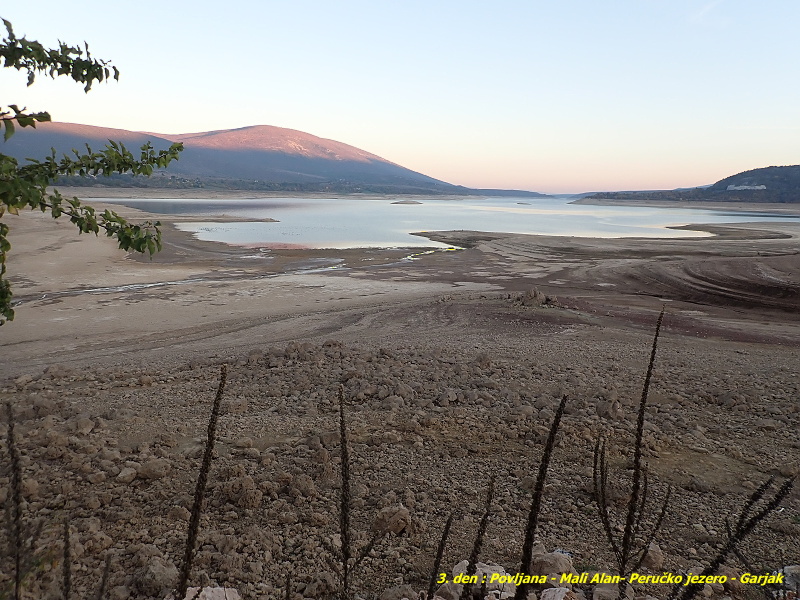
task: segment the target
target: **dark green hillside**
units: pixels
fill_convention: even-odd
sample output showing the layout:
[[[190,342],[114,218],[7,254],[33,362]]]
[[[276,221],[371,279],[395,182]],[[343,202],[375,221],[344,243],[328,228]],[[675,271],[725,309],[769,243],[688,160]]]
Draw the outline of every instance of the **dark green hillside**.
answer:
[[[765,186],[767,190],[751,190],[766,192],[770,194],[778,194],[785,195],[796,199],[776,200],[786,202],[798,201],[800,197],[800,164],[791,166],[773,166],[746,171],[721,180],[716,183],[707,190],[711,193],[719,193],[728,191],[728,187],[756,187]]]
[[[723,179],[708,187],[701,188],[645,192],[605,192],[595,194],[587,198],[626,200],[640,199],[678,201],[697,201],[766,203],[800,203],[800,164],[790,166],[773,166],[749,170]]]

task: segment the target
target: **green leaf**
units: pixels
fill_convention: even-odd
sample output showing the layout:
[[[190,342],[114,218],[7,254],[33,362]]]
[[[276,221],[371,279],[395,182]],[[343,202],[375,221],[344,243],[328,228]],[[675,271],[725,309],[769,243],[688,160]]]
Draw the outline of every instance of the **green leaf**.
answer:
[[[48,193],[48,187],[62,177],[78,174],[107,176],[115,173],[150,174],[155,167],[162,168],[177,159],[184,146],[175,143],[167,150],[155,151],[149,143],[144,145],[138,160],[122,143],[110,141],[105,149],[95,153],[87,144],[84,154],[75,149],[70,155],[58,156],[54,148],[42,160],[31,158],[21,167],[15,158],[0,154],[0,216],[7,212],[17,214],[24,207],[50,212],[53,218],[67,217],[81,233],[99,233],[101,227],[107,236],[116,238],[120,248],[153,254],[162,249],[160,223],[131,224],[114,212],[106,210],[99,214],[91,206],[83,206],[78,198],[65,198],[56,189]],[[87,93],[94,82],[104,82],[110,78],[119,79],[119,70],[107,61],[92,58],[87,44],[74,47],[60,41],[56,48],[48,49],[38,42],[15,36],[10,22],[3,19],[8,35],[0,43],[0,66],[12,68],[27,73],[27,84],[32,86],[38,73],[53,78],[64,75],[83,85]],[[7,239],[8,225],[0,220],[0,325],[14,318],[11,287],[6,275],[6,258],[11,246]],[[17,105],[9,105],[7,110],[0,106],[0,115],[5,140],[9,139],[18,127],[36,127],[37,122],[49,122],[51,118],[48,112],[29,113]]]
[[[3,120],[5,126],[4,141],[6,141],[15,134],[15,130],[12,120]]]

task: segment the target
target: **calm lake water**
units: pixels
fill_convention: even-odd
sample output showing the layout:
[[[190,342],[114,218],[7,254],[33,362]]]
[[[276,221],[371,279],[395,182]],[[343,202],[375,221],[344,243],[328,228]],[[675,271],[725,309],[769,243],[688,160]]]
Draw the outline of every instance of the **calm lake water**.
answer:
[[[247,219],[273,218],[280,222],[177,222],[178,229],[194,233],[198,239],[238,245],[269,247],[349,248],[360,247],[447,247],[422,237],[410,235],[411,231],[466,230],[590,237],[703,237],[707,233],[667,229],[667,227],[698,223],[706,224],[757,221],[792,221],[799,224],[798,218],[772,214],[685,209],[571,205],[568,198],[523,198],[473,197],[460,199],[416,198],[418,204],[397,204],[395,199],[331,198],[327,199],[283,198],[232,200],[101,199],[160,214],[203,216],[227,215]]]

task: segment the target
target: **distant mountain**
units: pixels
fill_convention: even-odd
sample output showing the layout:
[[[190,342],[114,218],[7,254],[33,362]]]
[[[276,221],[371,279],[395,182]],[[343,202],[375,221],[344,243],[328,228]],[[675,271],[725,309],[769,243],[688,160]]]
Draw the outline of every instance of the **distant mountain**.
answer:
[[[699,201],[763,203],[769,202],[780,203],[800,203],[800,165],[792,166],[773,166],[749,170],[720,180],[710,186],[694,188],[684,188],[667,191],[629,192],[605,192],[593,194],[585,199],[604,199],[625,200],[642,199],[676,201]]]
[[[19,160],[29,157],[41,158],[55,148],[58,154],[71,154],[72,149],[84,150],[87,144],[94,150],[101,148],[110,140],[120,141],[133,151],[149,140],[156,149],[166,148],[173,142],[182,142],[185,148],[179,160],[150,178],[122,176],[65,179],[62,184],[146,187],[197,188],[342,193],[483,194],[490,192],[456,186],[408,169],[355,147],[295,130],[263,125],[227,130],[179,134],[146,133],[65,123],[43,123],[34,128],[18,129],[16,134],[0,148],[0,152],[13,156]],[[542,196],[533,192],[512,192],[523,196]]]

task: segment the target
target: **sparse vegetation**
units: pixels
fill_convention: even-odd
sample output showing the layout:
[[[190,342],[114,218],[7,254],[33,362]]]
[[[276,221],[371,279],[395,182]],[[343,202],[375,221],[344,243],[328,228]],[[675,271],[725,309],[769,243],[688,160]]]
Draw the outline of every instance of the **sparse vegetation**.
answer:
[[[214,401],[209,422],[203,457],[194,494],[193,504],[189,523],[187,539],[182,566],[175,596],[176,600],[181,600],[185,598],[195,553],[199,526],[214,449],[216,437],[216,431],[227,374],[227,365],[223,364],[221,369],[218,389]]]
[[[339,561],[329,563],[339,577],[339,595],[341,600],[348,600],[350,592],[352,574],[363,562],[386,532],[380,529],[376,531],[368,543],[357,551],[353,548],[351,524],[352,498],[350,472],[350,453],[345,413],[345,402],[344,389],[340,386],[338,395],[339,417],[339,434],[341,454],[339,504],[339,517],[341,548],[329,543],[329,550]]]
[[[42,532],[43,521],[26,522],[23,513],[22,480],[23,475],[20,454],[17,446],[14,415],[11,403],[7,401],[5,405],[5,412],[7,429],[6,438],[6,449],[8,456],[8,467],[10,478],[5,505],[5,521],[6,525],[5,550],[11,581],[4,587],[0,580],[0,600],[6,598],[9,592],[14,600],[21,600],[25,579],[35,572],[41,559],[33,550]],[[4,564],[4,556],[0,554],[0,565]]]
[[[704,576],[715,574],[719,568],[726,560],[752,532],[758,524],[779,507],[791,491],[795,482],[796,476],[785,480],[779,487],[771,499],[765,501],[765,496],[775,483],[775,479],[771,478],[758,487],[744,504],[736,523],[732,525],[729,519],[725,520],[727,536],[727,541],[716,556],[699,575]],[[670,599],[691,600],[703,589],[703,585],[696,583],[685,586],[676,586],[670,595]]]
[[[663,312],[658,321],[643,391],[638,407],[635,438],[632,449],[632,480],[639,473],[640,487],[633,485],[623,508],[624,526],[616,527],[609,509],[611,502],[607,492],[610,470],[602,442],[596,446],[594,465],[594,484],[602,525],[623,574],[639,568],[650,542],[654,539],[668,513],[668,499],[647,526],[648,518],[645,510],[650,493],[644,454],[645,415]],[[353,575],[375,548],[384,532],[378,530],[370,541],[358,548],[353,535],[353,459],[347,413],[346,393],[343,386],[338,386],[338,434],[341,464],[338,497],[338,528],[341,544],[327,544],[333,558],[332,567],[338,578],[337,598],[350,600],[357,585]],[[189,522],[189,531],[176,598],[185,597],[199,538],[199,524],[217,432],[217,421],[221,413],[222,398],[227,379],[227,369],[223,366],[209,424]],[[788,497],[794,481],[789,477],[771,496],[768,492],[774,482],[770,481],[759,487],[745,504],[737,520],[728,524],[728,538],[718,555],[705,570],[710,574],[731,555],[740,555],[741,542]],[[563,394],[548,429],[541,432],[540,445],[542,452],[537,476],[531,488],[532,496],[526,524],[520,572],[527,572],[530,565],[533,543],[536,539],[549,470],[568,403],[567,396]],[[8,539],[26,540],[31,537],[18,532],[28,526],[22,512],[21,490],[15,495],[14,489],[22,490],[22,466],[15,438],[15,423],[11,403],[6,403],[6,451],[10,488],[6,502]],[[495,503],[495,482],[492,478],[489,484],[482,514],[469,557],[467,573],[474,573],[492,523],[491,515],[503,506]],[[427,582],[427,598],[433,597],[455,515],[451,512],[447,519],[434,560],[431,580]],[[71,550],[69,521],[63,521],[64,556],[62,587],[64,598],[76,594],[69,558]],[[25,542],[14,546],[26,551],[4,557],[8,564],[20,563],[19,594],[11,597],[22,599],[25,573],[37,573],[36,569],[26,571],[34,547]],[[104,570],[97,597],[102,598],[106,593],[110,576],[111,555],[106,553]],[[293,598],[293,572],[286,571],[280,596]],[[697,589],[687,587],[679,590],[681,600],[690,600]],[[462,587],[462,598],[473,597],[475,590],[468,585]],[[517,596],[527,592],[524,586],[517,586]],[[386,581],[390,580],[391,572],[387,566]]]
[[[536,535],[544,491],[545,482],[561,421],[568,398],[568,396],[564,394],[555,415],[544,448],[535,485],[526,527],[519,572],[524,573],[529,572],[530,567],[533,556],[533,546],[536,540]],[[515,600],[523,600],[527,597],[528,584],[521,584],[516,591]]]
[[[426,595],[426,600],[431,600],[434,596],[435,591],[440,572],[444,552],[454,517],[454,513],[450,513],[444,527],[437,551]]]
[[[487,488],[487,495],[484,510],[476,534],[471,553],[469,557],[465,574],[468,576],[472,576],[476,574],[476,566],[481,553],[491,512],[495,489],[495,477],[493,474],[490,478]],[[468,600],[472,597],[473,583],[466,583],[463,587],[461,595],[461,600]],[[485,584],[485,580],[481,583]],[[484,586],[483,591],[486,591]]]
[[[631,488],[626,505],[626,515],[622,538],[618,539],[615,534],[615,527],[610,512],[610,502],[608,497],[609,471],[605,443],[602,439],[598,439],[594,454],[593,479],[596,504],[602,525],[617,562],[618,575],[624,578],[639,568],[644,560],[650,546],[660,529],[667,511],[671,490],[667,490],[664,502],[649,532],[645,534],[644,521],[648,496],[648,479],[646,466],[643,462],[643,437],[646,407],[656,355],[658,340],[664,314],[663,307],[657,321],[651,352],[638,411],[635,439],[633,449],[633,468]],[[619,597],[624,599],[627,582],[623,579],[619,585]]]

